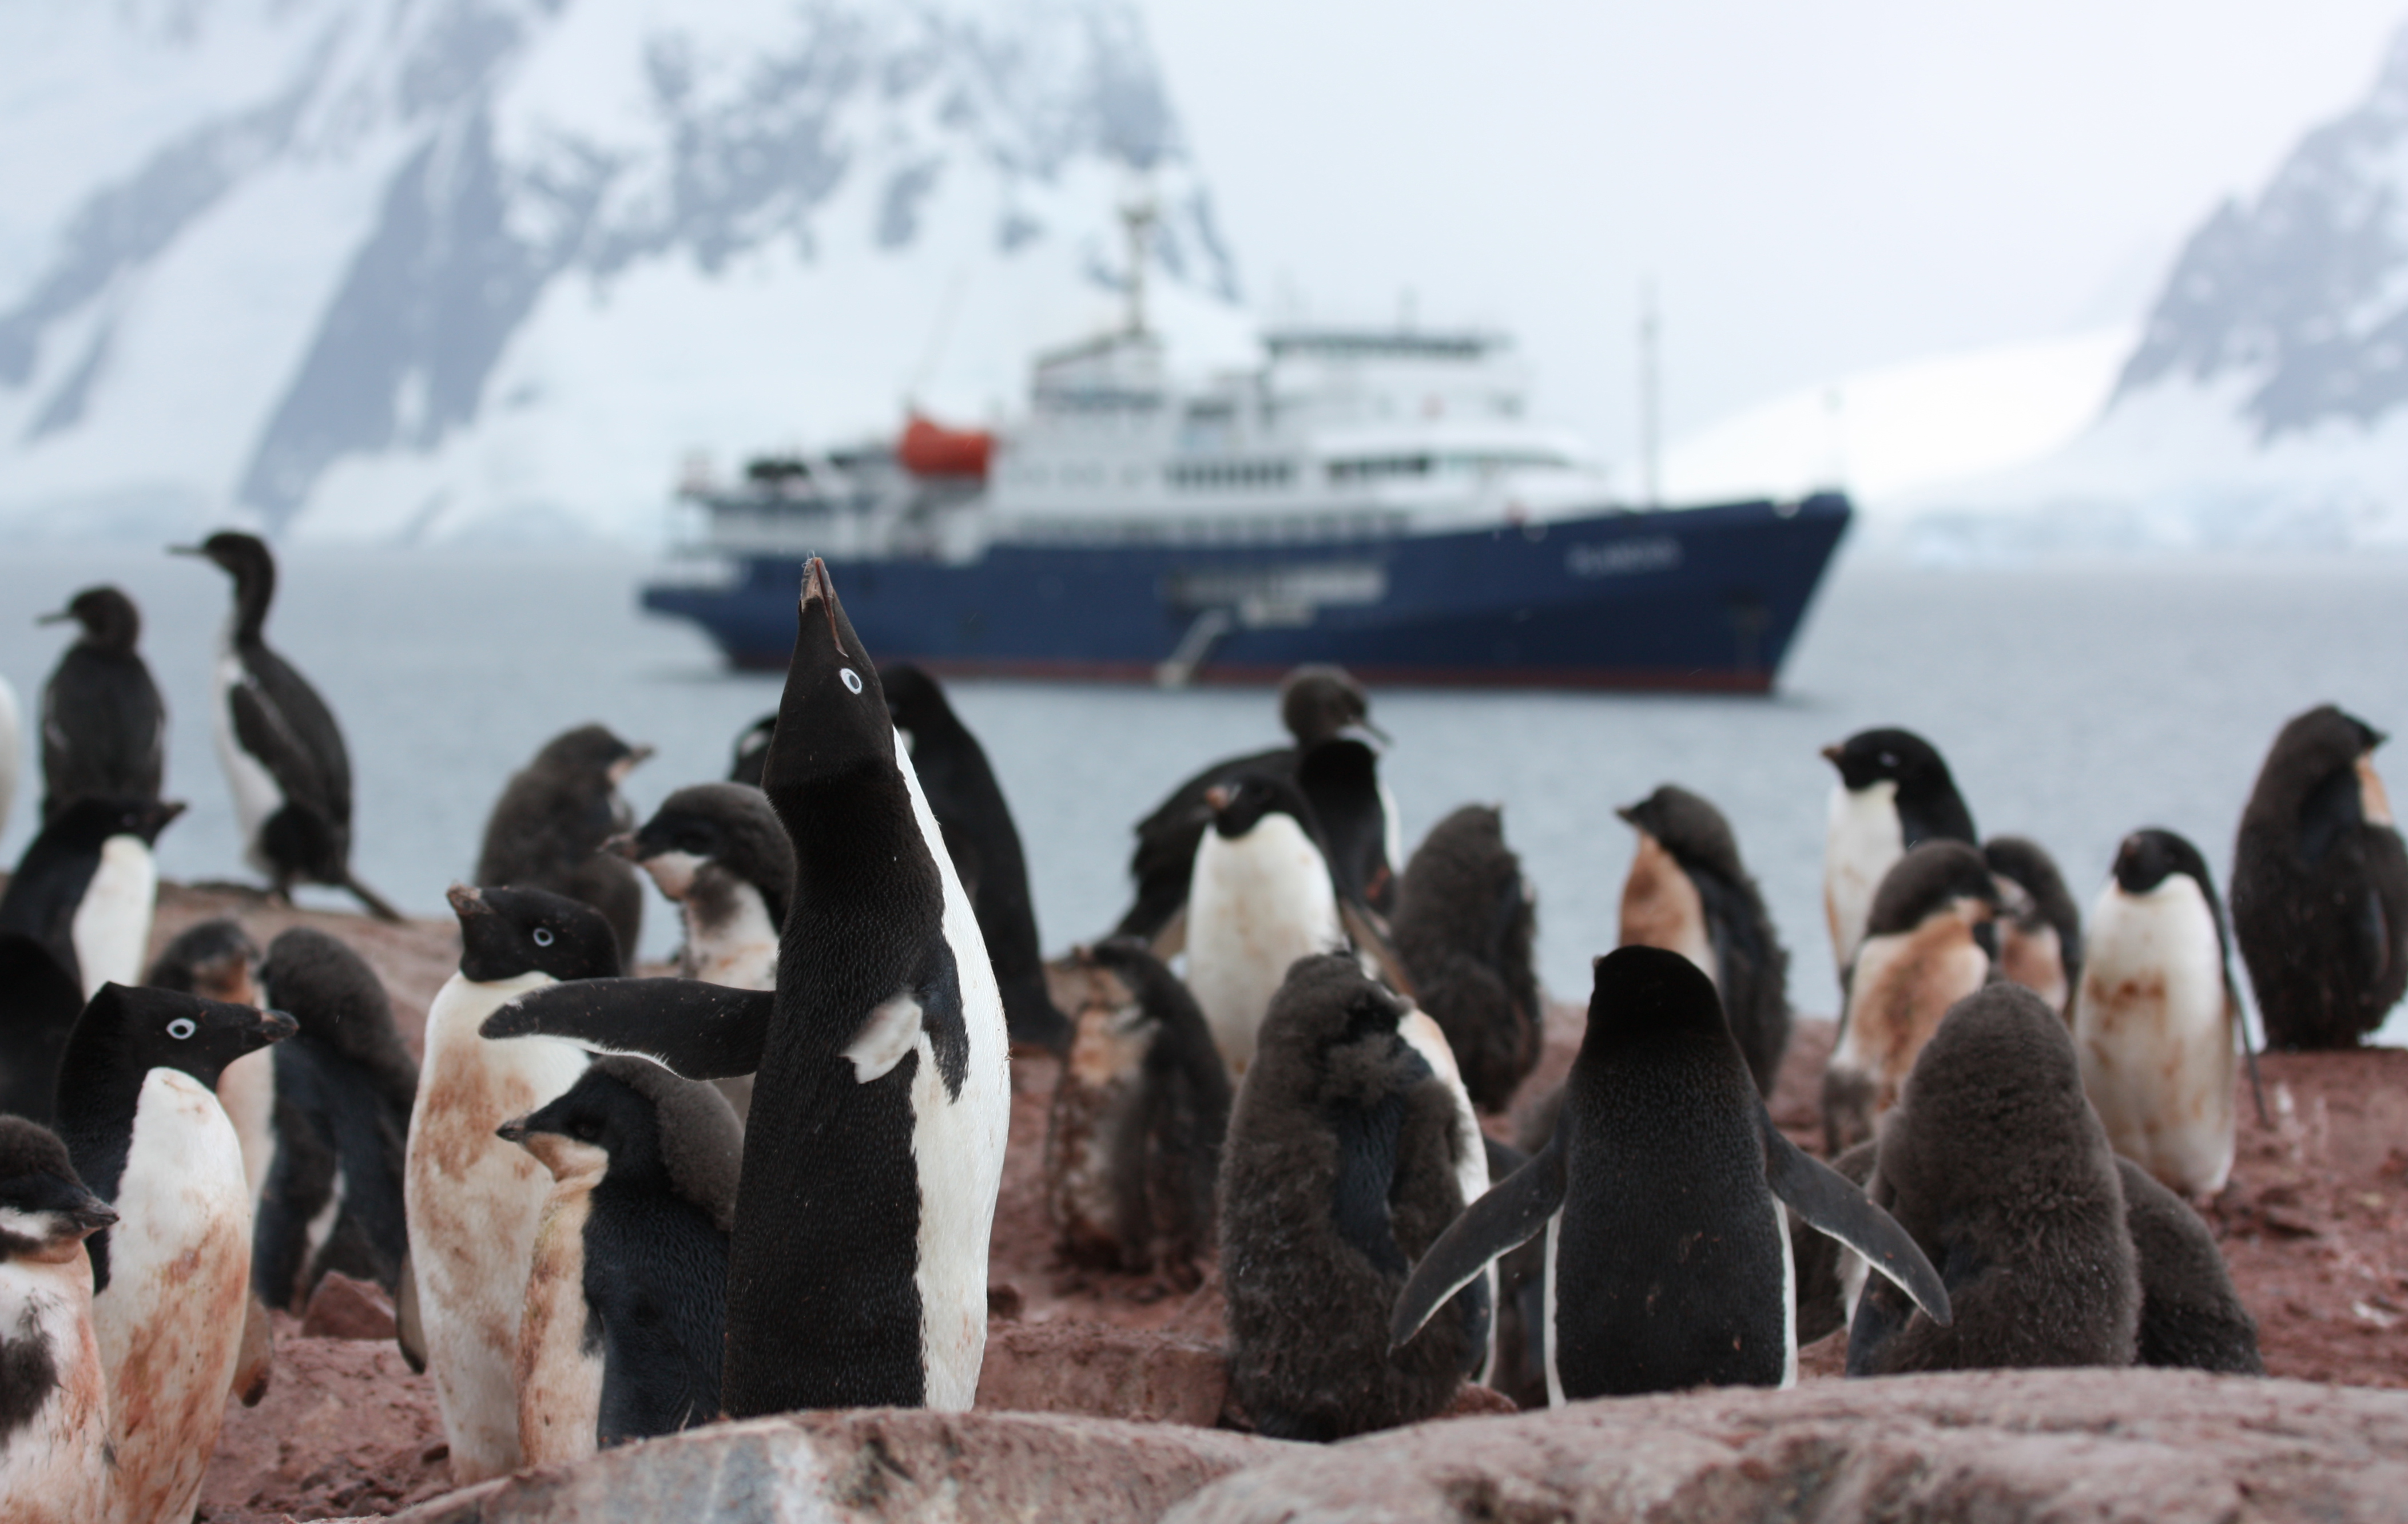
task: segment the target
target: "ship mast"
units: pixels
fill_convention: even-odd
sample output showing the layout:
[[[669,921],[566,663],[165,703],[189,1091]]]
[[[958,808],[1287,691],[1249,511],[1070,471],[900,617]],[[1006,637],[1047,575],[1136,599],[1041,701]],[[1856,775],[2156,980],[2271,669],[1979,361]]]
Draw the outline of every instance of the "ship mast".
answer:
[[[1660,377],[1658,358],[1658,322],[1653,280],[1641,281],[1638,344],[1641,472],[1643,507],[1660,508]]]
[[[1147,237],[1157,212],[1150,198],[1140,198],[1124,205],[1120,209],[1126,236],[1128,266],[1126,284],[1128,305],[1125,331],[1129,337],[1141,337],[1146,332],[1144,305]]]

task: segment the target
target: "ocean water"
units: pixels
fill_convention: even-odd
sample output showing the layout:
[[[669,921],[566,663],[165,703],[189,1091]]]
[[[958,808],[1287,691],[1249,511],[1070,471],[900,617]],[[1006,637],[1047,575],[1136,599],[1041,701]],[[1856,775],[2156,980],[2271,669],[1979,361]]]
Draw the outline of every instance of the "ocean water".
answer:
[[[1831,1013],[1838,991],[1819,900],[1820,854],[1831,772],[1818,749],[1870,725],[1903,724],[1942,747],[1984,832],[2029,834],[2050,849],[2086,908],[2124,832],[2149,824],[2183,831],[2225,877],[2239,814],[2266,747],[2286,716],[2329,698],[2385,729],[2408,729],[2408,561],[2128,564],[2007,570],[1927,569],[1842,557],[1813,607],[1776,697],[1765,698],[1398,689],[1374,693],[1374,720],[1395,739],[1382,767],[1401,808],[1407,850],[1440,816],[1465,801],[1496,802],[1539,895],[1541,975],[1559,997],[1584,998],[1589,958],[1612,948],[1632,834],[1612,811],[1670,780],[1706,795],[1728,814],[1791,952],[1790,996],[1801,1013]],[[356,867],[404,909],[441,914],[444,886],[472,870],[486,812],[508,775],[557,730],[595,719],[659,750],[627,785],[639,817],[675,786],[723,775],[734,735],[777,701],[775,677],[726,673],[700,634],[637,610],[646,562],[628,554],[298,550],[288,553],[268,637],[325,695],[348,732],[357,778]],[[1213,758],[1282,740],[1269,690],[958,682],[954,704],[982,741],[1017,815],[1048,952],[1107,930],[1125,903],[1128,827],[1179,781]],[[212,566],[143,548],[12,550],[0,562],[0,670],[32,717],[67,630],[33,623],[86,584],[115,581],[145,611],[144,647],[171,708],[168,790],[192,805],[159,843],[163,872],[184,879],[247,877],[209,725],[208,676],[230,587]],[[17,799],[0,835],[0,856],[12,861],[32,837],[38,783],[32,735]],[[647,909],[646,950],[658,956],[676,941],[669,906],[654,898]]]

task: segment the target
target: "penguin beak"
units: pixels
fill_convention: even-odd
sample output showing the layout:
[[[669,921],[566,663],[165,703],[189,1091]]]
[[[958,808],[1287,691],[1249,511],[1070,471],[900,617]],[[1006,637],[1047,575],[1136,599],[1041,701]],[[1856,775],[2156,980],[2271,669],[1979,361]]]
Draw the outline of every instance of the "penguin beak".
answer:
[[[1374,744],[1378,748],[1384,748],[1393,744],[1391,738],[1367,718],[1360,718],[1342,727],[1339,732],[1340,736]]]
[[[1821,748],[1819,755],[1836,767],[1840,765],[1843,753],[1843,748],[1841,744],[1835,743]]]
[[[1208,809],[1215,813],[1226,809],[1232,798],[1231,791],[1224,785],[1213,785],[1206,790],[1203,799]]]
[[[505,1142],[523,1145],[528,1134],[527,1123],[529,1118],[525,1114],[506,1122],[496,1129],[495,1136]]]
[[[463,917],[494,913],[492,907],[483,900],[480,888],[455,883],[446,890],[446,897],[456,915]]]
[[[261,1013],[258,1029],[270,1044],[293,1037],[298,1030],[298,1022],[294,1016],[280,1011],[269,1010]]]
[[[624,782],[626,776],[643,762],[654,755],[656,749],[649,743],[635,743],[630,745],[626,754],[609,766],[607,771],[614,787]]]
[[[168,554],[181,555],[207,558],[208,553],[205,548],[195,545],[170,545],[167,549]]]
[[[1627,823],[1634,826],[1638,824],[1635,818],[1636,805],[1616,807],[1614,812],[1618,817]]]
[[[120,1220],[120,1215],[109,1206],[95,1197],[90,1197],[85,1203],[70,1210],[66,1215],[70,1222],[84,1237],[112,1226]]]
[[[75,617],[70,611],[63,610],[38,616],[36,622],[37,626],[57,625],[71,621]]]
[[[634,832],[620,832],[607,839],[597,850],[597,855],[608,854],[631,861],[640,861],[636,836]]]

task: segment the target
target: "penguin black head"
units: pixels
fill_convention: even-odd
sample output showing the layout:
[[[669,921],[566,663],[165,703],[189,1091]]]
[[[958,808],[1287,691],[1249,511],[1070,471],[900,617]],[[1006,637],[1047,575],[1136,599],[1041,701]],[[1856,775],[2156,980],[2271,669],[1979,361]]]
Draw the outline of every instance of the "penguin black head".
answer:
[[[463,952],[459,971],[472,982],[491,984],[538,971],[562,981],[619,976],[623,967],[616,935],[602,913],[583,902],[541,890],[506,887],[476,888],[455,884],[446,892],[462,929]]]
[[[764,765],[776,723],[776,714],[764,714],[738,737],[733,749],[728,782],[756,787],[760,786]]]
[[[73,620],[80,625],[83,632],[79,643],[111,654],[130,654],[137,643],[141,625],[139,613],[132,600],[115,586],[102,585],[79,591],[62,611],[40,617],[39,624],[57,624]]]
[[[372,969],[353,948],[336,937],[311,927],[294,927],[280,933],[271,943],[258,975],[265,994],[274,1006],[293,1015],[308,1043],[336,1052],[373,1071],[395,1069],[415,1073],[394,1026],[390,998]]]
[[[1223,839],[1233,840],[1247,836],[1268,814],[1285,814],[1295,819],[1309,836],[1317,836],[1317,824],[1313,812],[1295,778],[1273,770],[1247,772],[1226,784],[1206,790],[1205,798],[1212,827]]]
[[[634,768],[654,754],[651,745],[626,742],[602,725],[594,724],[572,728],[552,739],[540,749],[532,762],[535,769],[562,772],[603,772],[615,787]]]
[[[81,1183],[64,1143],[48,1129],[22,1117],[0,1115],[0,1257],[30,1256],[47,1260],[71,1258],[87,1236],[116,1222],[118,1215]]]
[[[1294,669],[1283,681],[1280,697],[1282,722],[1303,749],[1341,735],[1350,728],[1361,728],[1384,742],[1385,736],[1371,726],[1368,719],[1369,697],[1363,686],[1340,668],[1325,664],[1310,664]]]
[[[1653,838],[1684,865],[1704,868],[1736,883],[1746,878],[1733,834],[1724,815],[1708,800],[1676,785],[1666,784],[1641,801],[1615,810],[1620,818]]]
[[[70,1037],[63,1073],[86,1071],[91,1065],[126,1074],[140,1074],[160,1068],[179,1070],[212,1089],[227,1063],[293,1034],[298,1026],[287,1014],[204,999],[177,991],[104,984],[85,1007]]]
[[[1590,1075],[1613,1063],[1617,1053],[1670,1041],[1702,1041],[1728,1050],[1731,1063],[1742,1073],[1745,1066],[1730,1032],[1712,980],[1681,954],[1633,943],[1593,960],[1593,988],[1586,1032],[1572,1070],[1576,1075]]]
[[[256,982],[261,952],[237,922],[222,916],[197,923],[173,939],[152,963],[145,978],[145,985],[237,1004],[251,1005],[260,1003]]]
[[[738,784],[714,783],[688,786],[672,793],[638,831],[613,840],[613,849],[646,868],[667,897],[682,899],[699,866],[714,862],[761,892],[773,922],[782,923],[796,875],[793,844],[760,789]]]
[[[184,802],[134,798],[81,797],[62,809],[44,824],[39,840],[56,847],[95,852],[110,838],[133,835],[147,845],[154,844],[160,832],[187,808]]]
[[[1935,779],[1954,786],[1946,764],[1935,747],[1915,733],[1900,728],[1876,728],[1859,732],[1840,744],[1826,747],[1822,754],[1839,771],[1845,787],[1856,792],[1887,779],[1904,787],[1912,781]]]
[[[731,1231],[743,1134],[730,1105],[714,1085],[684,1079],[647,1059],[621,1057],[596,1058],[569,1090],[536,1112],[503,1125],[497,1135],[528,1148],[561,1179],[579,1173],[606,1174],[614,1185],[666,1191],[709,1213],[721,1231]]]
[[[894,661],[881,669],[882,683],[894,726],[912,736],[933,730],[960,728],[960,723],[936,679],[915,664]]]
[[[2154,890],[2170,875],[2179,873],[2194,878],[2213,906],[2216,902],[2210,871],[2198,849],[2184,837],[2163,828],[2148,827],[2128,834],[2120,843],[2112,872],[2119,888],[2128,895],[2143,895]]]
[[[1404,1042],[1398,1030],[1410,1006],[1401,997],[1368,977],[1351,954],[1323,954],[1301,958],[1292,965],[1267,1012],[1257,1038],[1257,1056],[1248,1073],[1279,1074],[1312,1088],[1312,1078],[1328,1074],[1334,1052],[1377,1038],[1371,1061],[1381,1064],[1390,1057],[1390,1047]],[[1344,1076],[1332,1076],[1344,1089]]]
[[[2329,703],[2297,715],[2284,726],[2269,753],[2253,795],[2253,807],[2262,801],[2294,814],[2304,809],[2313,794],[2341,774],[2355,769],[2388,738],[2361,720]]]
[[[1911,850],[1885,874],[1876,893],[1867,927],[1868,938],[1908,932],[1933,915],[1953,907],[1978,925],[1993,920],[2000,904],[1998,884],[1981,851],[1956,841],[1929,841]]]
[[[798,605],[798,628],[773,735],[764,763],[763,786],[774,801],[785,793],[868,769],[895,768],[896,747],[893,725],[879,675],[837,597],[824,562],[815,557],[810,562]]]

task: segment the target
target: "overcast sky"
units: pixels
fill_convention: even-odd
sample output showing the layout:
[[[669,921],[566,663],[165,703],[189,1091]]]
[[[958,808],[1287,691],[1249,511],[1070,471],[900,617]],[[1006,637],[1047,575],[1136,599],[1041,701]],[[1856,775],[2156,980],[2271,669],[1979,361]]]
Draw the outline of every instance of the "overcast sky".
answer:
[[[1635,429],[1633,331],[1641,281],[1653,278],[1662,313],[1666,421],[1670,434],[1842,371],[1978,345],[2062,334],[2142,315],[2183,238],[2223,196],[2252,194],[2307,129],[2353,106],[2367,90],[2408,7],[2400,0],[1705,0],[1617,6],[1517,0],[1142,0],[1177,103],[1257,309],[1329,317],[1393,317],[1409,289],[1424,323],[1473,320],[1513,329],[1539,370],[1539,406],[1627,461]]]

